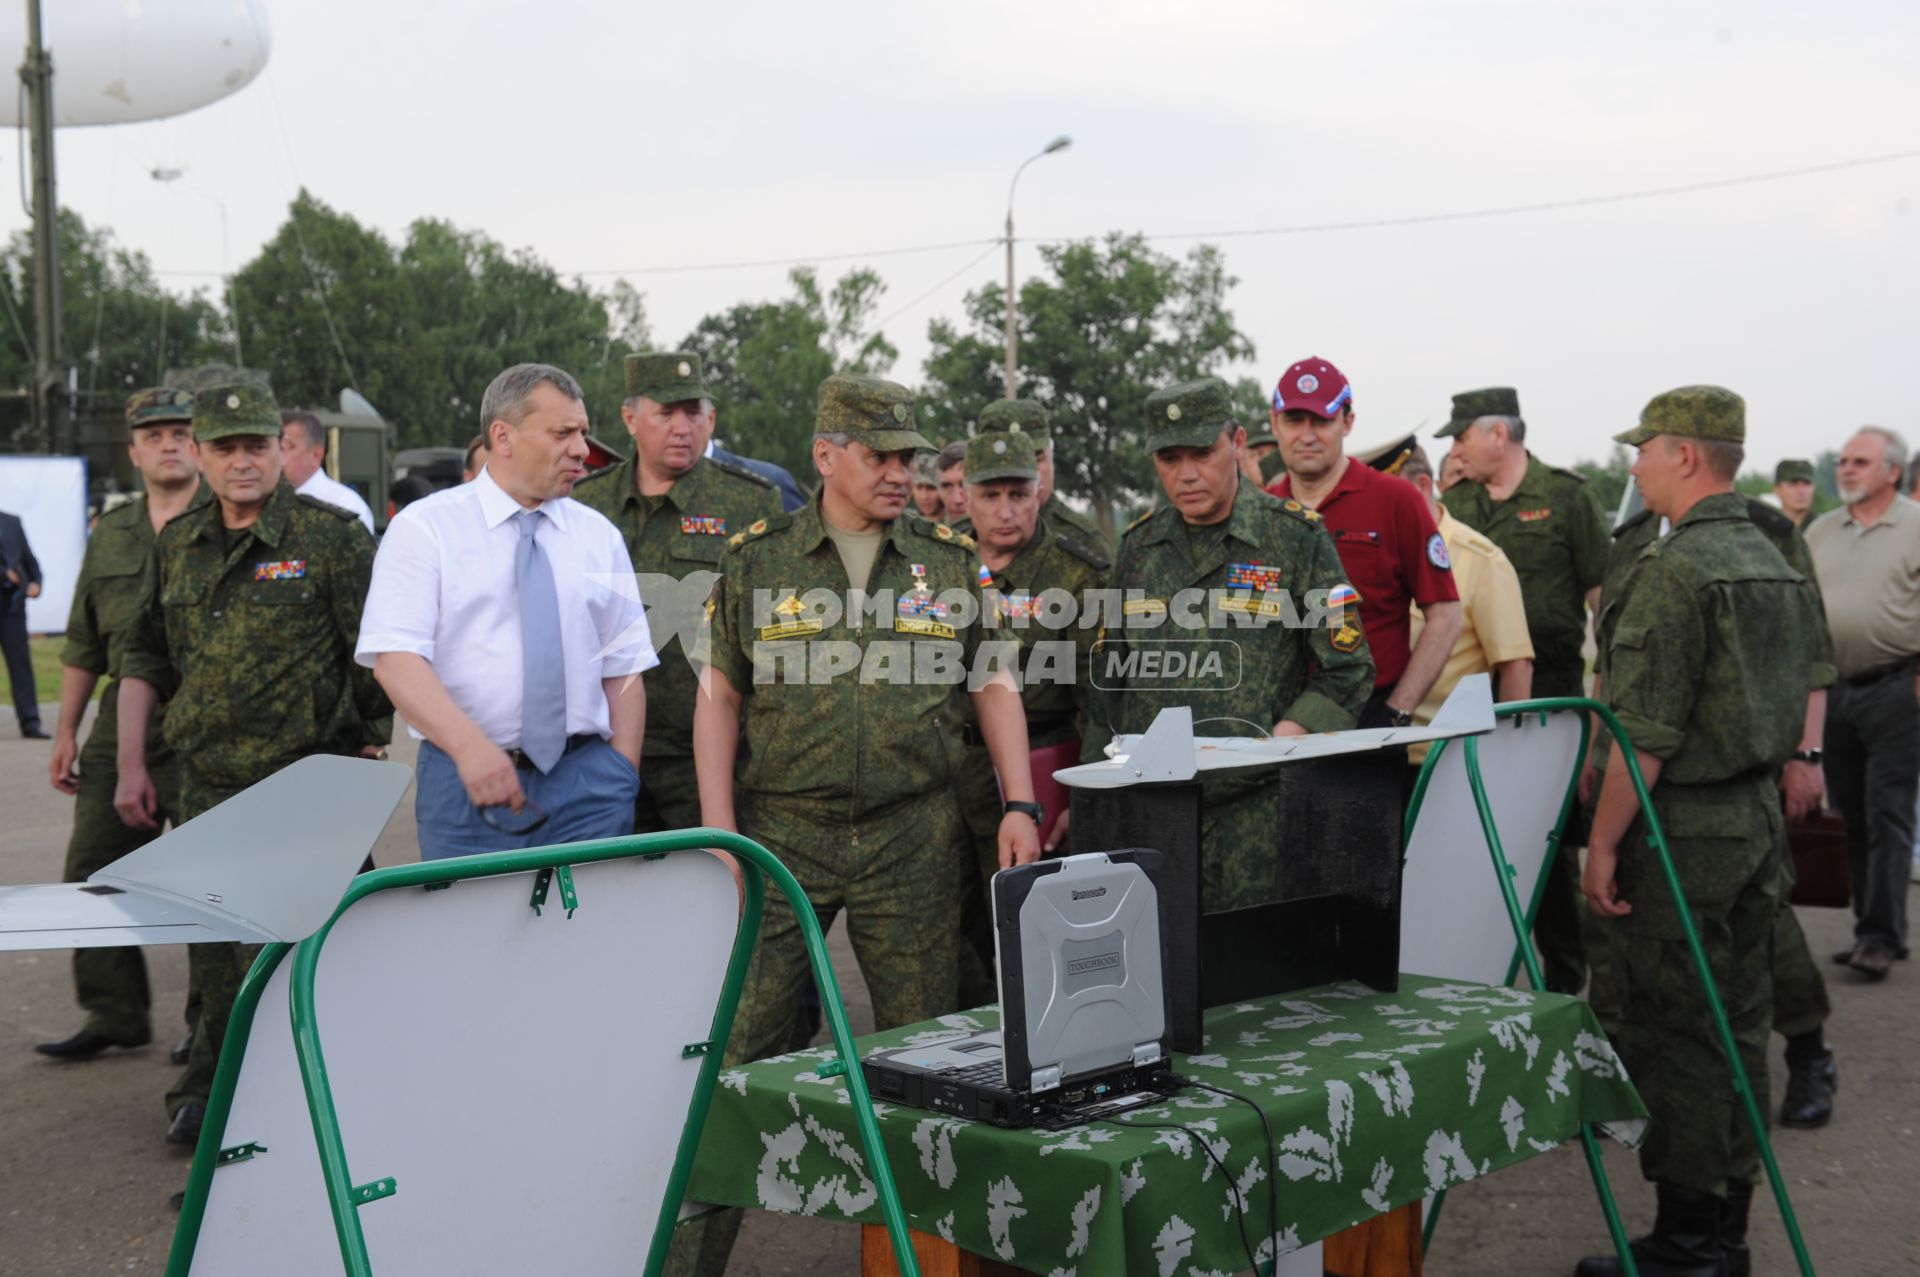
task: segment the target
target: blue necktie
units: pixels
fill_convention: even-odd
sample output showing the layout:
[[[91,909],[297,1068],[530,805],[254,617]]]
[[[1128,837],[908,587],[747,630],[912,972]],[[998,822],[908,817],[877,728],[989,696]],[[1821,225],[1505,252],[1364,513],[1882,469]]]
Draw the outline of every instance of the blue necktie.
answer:
[[[564,657],[562,648],[557,597],[550,561],[534,537],[541,518],[539,511],[522,511],[514,515],[520,531],[515,563],[523,648],[523,687],[521,749],[543,774],[551,770],[564,752],[567,735]]]

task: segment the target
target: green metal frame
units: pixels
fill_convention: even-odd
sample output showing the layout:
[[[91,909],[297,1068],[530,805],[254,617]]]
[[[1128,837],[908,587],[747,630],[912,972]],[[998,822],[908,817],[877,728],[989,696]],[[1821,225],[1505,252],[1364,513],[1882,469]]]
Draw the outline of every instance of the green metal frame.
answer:
[[[1622,756],[1647,828],[1647,844],[1654,849],[1673,897],[1688,946],[1734,1080],[1734,1085],[1756,1140],[1801,1275],[1814,1277],[1814,1270],[1768,1135],[1764,1116],[1743,1065],[1666,840],[1628,734],[1610,709],[1593,699],[1572,697],[1538,699],[1496,706],[1496,721],[1538,714],[1543,722],[1553,712],[1570,711],[1580,715],[1581,746],[1572,778],[1547,847],[1548,862],[1558,854],[1590,742],[1590,722],[1596,717],[1609,733]],[[1531,929],[1548,877],[1544,867],[1530,907],[1522,917],[1513,885],[1514,871],[1504,853],[1479,769],[1476,737],[1464,738],[1467,774],[1482,827],[1516,937],[1516,954],[1507,976],[1509,984],[1523,962],[1533,988],[1545,987],[1531,939]],[[1582,1125],[1582,1142],[1614,1243],[1628,1277],[1638,1276],[1591,1127]],[[1430,754],[1418,778],[1405,826],[1409,837],[1432,770],[1447,742],[1441,742]],[[1423,1237],[1423,1248],[1430,1242],[1445,1193],[1438,1194]]]
[[[853,1036],[816,916],[795,877],[764,847],[733,832],[695,829],[516,851],[495,852],[382,869],[356,877],[328,922],[300,945],[266,945],[238,990],[167,1268],[169,1277],[188,1277],[246,1044],[263,990],[276,968],[291,952],[295,965],[289,988],[294,1043],[345,1271],[350,1277],[371,1277],[372,1270],[357,1208],[397,1191],[391,1179],[353,1184],[331,1094],[314,1004],[314,980],[322,948],[334,924],[351,906],[374,892],[412,887],[437,888],[462,880],[556,870],[569,877],[568,866],[633,857],[655,859],[668,854],[714,848],[733,854],[742,871],[745,900],[709,1037],[643,1272],[653,1277],[662,1271],[758,934],[768,878],[794,908],[838,1058],[823,1064],[820,1074],[844,1077],[902,1277],[920,1277],[906,1222],[856,1053]]]

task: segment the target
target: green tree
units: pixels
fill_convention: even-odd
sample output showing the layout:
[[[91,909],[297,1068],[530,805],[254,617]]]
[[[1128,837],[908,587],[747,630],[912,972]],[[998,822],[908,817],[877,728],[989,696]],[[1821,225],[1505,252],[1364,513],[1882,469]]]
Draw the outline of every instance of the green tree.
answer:
[[[81,415],[117,415],[127,393],[160,382],[167,368],[230,354],[222,311],[205,294],[177,295],[161,287],[145,254],[119,246],[110,228],[88,226],[79,214],[63,208],[59,217],[63,342],[74,369]],[[17,446],[45,447],[45,441],[25,439],[29,411],[24,396],[32,381],[34,366],[32,341],[34,260],[30,232],[17,230],[0,252],[0,285],[7,314],[0,322],[8,331],[0,336],[0,385],[18,389],[23,397],[6,405],[6,415],[0,418],[0,440],[12,438]]]
[[[868,268],[854,269],[824,292],[813,269],[802,267],[790,272],[791,295],[783,300],[741,303],[702,319],[680,345],[700,355],[717,407],[716,434],[741,454],[781,464],[803,479],[812,475],[810,450],[819,384],[836,371],[883,375],[897,358],[898,350],[870,326],[885,284]]]
[[[641,295],[623,283],[606,295],[568,281],[528,250],[511,251],[484,235],[429,218],[414,222],[399,246],[302,191],[292,204],[286,225],[235,278],[233,288],[246,361],[270,374],[278,398],[287,403],[331,405],[342,386],[355,386],[394,426],[394,447],[463,444],[478,427],[477,408],[488,381],[509,364],[531,360],[559,365],[581,380],[595,432],[617,439],[623,356],[647,341],[645,313]]]
[[[1253,343],[1236,327],[1224,301],[1234,283],[1217,248],[1201,244],[1180,260],[1153,251],[1140,236],[1115,233],[1102,240],[1042,246],[1045,274],[1022,285],[1019,298],[1019,394],[1045,402],[1052,414],[1057,483],[1064,492],[1090,499],[1103,528],[1112,533],[1115,505],[1126,509],[1150,499],[1152,472],[1145,445],[1144,401],[1154,389],[1173,382],[1217,373],[1224,365],[1253,358]],[[923,403],[934,431],[954,438],[964,434],[985,403],[999,395],[1005,289],[991,285],[966,296],[964,324],[933,320]],[[1242,385],[1234,398],[1251,412],[1252,393]]]

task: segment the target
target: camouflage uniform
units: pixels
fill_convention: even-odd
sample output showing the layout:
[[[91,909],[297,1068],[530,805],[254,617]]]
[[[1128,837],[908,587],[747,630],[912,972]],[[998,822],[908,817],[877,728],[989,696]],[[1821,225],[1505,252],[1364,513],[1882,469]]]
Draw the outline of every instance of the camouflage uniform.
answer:
[[[142,573],[156,539],[144,495],[101,515],[89,536],[70,611],[60,662],[107,679],[92,727],[79,752],[79,785],[62,881],[77,882],[159,836],[161,824],[180,821],[180,763],[161,738],[165,707],[155,706],[147,734],[147,766],[157,794],[156,828],[136,830],[123,822],[113,804],[117,785],[117,701],[120,670],[116,640],[141,602]],[[77,1002],[88,1013],[84,1028],[124,1044],[151,1040],[151,997],[146,965],[139,946],[77,948],[72,956]],[[192,397],[184,391],[152,390],[133,396],[127,410],[129,428],[190,421]],[[185,513],[199,510],[210,498],[202,484]],[[190,992],[188,1025],[194,1009]]]
[[[1515,490],[1503,501],[1494,502],[1483,483],[1463,480],[1449,488],[1439,499],[1452,516],[1491,539],[1508,557],[1519,577],[1528,627],[1535,649],[1532,695],[1537,698],[1585,696],[1583,649],[1587,626],[1586,592],[1601,584],[1608,556],[1608,521],[1580,475],[1549,466],[1529,454],[1527,470]],[[1549,987],[1576,991],[1584,980],[1576,846],[1568,839],[1551,865],[1535,923]],[[1435,437],[1455,437],[1481,416],[1520,416],[1517,395],[1511,388],[1493,388],[1454,395],[1452,419]]]
[[[1077,533],[1058,533],[1038,522],[1033,537],[1000,572],[985,571],[981,584],[991,583],[992,637],[1020,641],[1022,670],[1039,676],[1021,687],[1030,751],[1077,738],[1088,707],[1088,661],[1095,630],[1078,622],[1087,615],[1087,592],[1101,586],[1111,565],[1108,556]],[[987,903],[987,884],[999,867],[997,838],[1002,806],[998,784],[987,749],[970,720],[957,790],[972,849],[964,864],[960,927],[968,945],[960,954],[960,1005],[975,1006],[996,1001],[993,929]],[[965,464],[968,483],[983,483],[995,478],[1036,478],[1034,446],[1018,436],[981,434],[970,443]],[[1071,629],[1050,629],[1040,621],[1037,607],[1047,591],[1063,591],[1077,600]],[[1032,666],[1036,643],[1071,643],[1076,651],[1069,668]]]
[[[1264,606],[1266,591],[1283,591],[1303,620],[1318,591],[1350,593],[1335,547],[1316,514],[1294,501],[1281,502],[1242,478],[1229,518],[1212,526],[1191,526],[1171,504],[1142,517],[1124,531],[1109,585],[1128,594],[1122,631],[1107,620],[1094,655],[1096,721],[1083,737],[1083,758],[1099,759],[1111,733],[1143,733],[1162,707],[1190,705],[1196,722],[1211,718],[1243,719],[1204,726],[1200,734],[1245,735],[1289,718],[1312,732],[1353,728],[1373,685],[1374,667],[1351,604],[1334,607],[1327,624],[1296,628]],[[1202,783],[1202,908],[1211,912],[1271,899],[1278,870],[1276,768],[1243,768],[1207,773]],[[1158,391],[1148,400],[1149,447],[1208,446],[1230,413],[1226,386],[1211,378]],[[1222,688],[1177,681],[1149,682],[1120,670],[1127,648],[1143,654],[1158,647],[1162,652],[1185,651],[1198,661],[1217,650],[1223,663]],[[1225,599],[1219,621],[1204,632],[1177,628],[1169,610],[1183,590]]]
[[[142,602],[123,637],[121,677],[141,677],[169,704],[163,738],[181,762],[179,818],[183,823],[305,756],[327,753],[348,755],[391,738],[392,708],[369,671],[354,664],[353,652],[371,573],[374,542],[352,513],[297,494],[283,477],[248,529],[228,531],[217,499],[173,520],[162,530],[147,565]],[[168,1098],[169,1113],[190,1102],[205,1105],[235,992],[256,947],[222,943],[190,946],[190,959],[203,1004],[187,1070]],[[195,396],[195,438],[278,434],[278,412],[263,388],[236,385],[205,388]]]
[[[1772,936],[1773,1029],[1789,1039],[1821,1029],[1830,1014],[1830,1003],[1824,979],[1815,963],[1794,909],[1783,893]],[[1660,519],[1644,509],[1617,528],[1603,586],[1600,618],[1596,625],[1596,643],[1604,658],[1619,611],[1612,605],[1624,599],[1643,551],[1658,539]],[[1818,584],[1806,543],[1789,516],[1758,500],[1745,499],[1746,514],[1793,570],[1806,580],[1819,598]],[[1590,954],[1594,975],[1589,997],[1605,1024],[1617,1017],[1611,982],[1606,979],[1607,959],[1603,951]],[[1831,661],[1823,608],[1817,611],[1819,661]],[[1594,754],[1596,763],[1603,771],[1610,737],[1597,737]],[[1793,867],[1790,857],[1783,864],[1791,888]]]
[[[1608,605],[1605,695],[1637,748],[1665,760],[1653,797],[1693,919],[1752,1084],[1765,1095],[1770,1005],[1770,942],[1786,883],[1784,823],[1776,788],[1778,772],[1800,740],[1807,692],[1833,678],[1819,643],[1818,596],[1754,527],[1742,498],[1727,492],[1702,499],[1635,560],[1630,588]],[[1716,1198],[1755,1178],[1759,1158],[1688,952],[1677,910],[1637,815],[1618,845],[1617,890],[1634,908],[1626,917],[1603,920],[1615,962],[1621,1018],[1616,1042],[1652,1117],[1640,1155],[1644,1175],[1661,1185]],[[1717,388],[1695,387],[1657,397],[1623,443],[1639,444],[1658,434],[1740,439],[1744,431],[1739,398]]]
[[[702,457],[663,494],[648,497],[638,490],[638,452],[619,465],[598,472],[575,486],[572,497],[607,517],[622,532],[636,573],[669,576],[682,583],[677,593],[655,584],[641,589],[654,617],[654,638],[661,662],[643,676],[647,710],[641,770],[643,783],[636,806],[635,833],[696,827],[701,821],[692,745],[692,720],[698,685],[691,658],[680,646],[696,626],[729,538],[759,520],[781,512],[780,492],[771,481],[731,462]],[[628,356],[626,393],[666,404],[709,398],[697,354],[674,352]]]

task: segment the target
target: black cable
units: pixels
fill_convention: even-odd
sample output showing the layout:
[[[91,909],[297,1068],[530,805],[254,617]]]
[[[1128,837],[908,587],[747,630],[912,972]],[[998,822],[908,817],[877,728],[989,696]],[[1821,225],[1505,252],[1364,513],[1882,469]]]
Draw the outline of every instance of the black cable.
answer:
[[[1277,1267],[1279,1224],[1277,1197],[1277,1147],[1268,1117],[1260,1105],[1248,1096],[1226,1089],[1199,1082],[1189,1077],[1182,1077],[1185,1085],[1241,1101],[1253,1109],[1260,1118],[1267,1145],[1269,1180],[1269,1195],[1271,1227],[1269,1234],[1274,1240],[1275,1250],[1275,1263]]]
[[[1130,1122],[1111,1117],[1103,1117],[1096,1120],[1124,1128],[1141,1129],[1176,1129],[1184,1132],[1195,1141],[1222,1175],[1234,1204],[1238,1229],[1244,1252],[1249,1261],[1249,1267],[1257,1273],[1261,1268],[1246,1232],[1245,1199],[1234,1180],[1232,1173],[1196,1128],[1179,1123]]]

